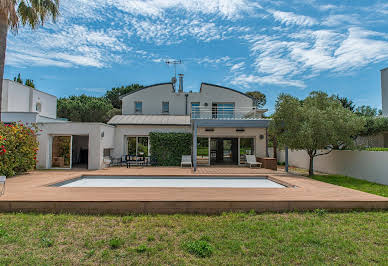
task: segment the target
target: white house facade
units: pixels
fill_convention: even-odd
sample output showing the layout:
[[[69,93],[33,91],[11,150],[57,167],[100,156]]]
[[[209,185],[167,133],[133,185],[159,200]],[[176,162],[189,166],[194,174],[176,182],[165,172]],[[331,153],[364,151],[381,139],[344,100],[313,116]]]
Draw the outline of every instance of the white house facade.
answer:
[[[107,124],[101,123],[83,123],[67,121],[56,117],[57,97],[8,80],[4,80],[3,93],[2,121],[6,123],[21,121],[25,123],[36,123],[40,130],[38,133],[39,149],[37,157],[37,168],[55,168],[66,169],[83,167],[89,169],[100,169],[105,167],[108,162],[107,158],[120,158],[125,155],[135,155],[150,156],[151,149],[149,136],[151,132],[172,132],[193,133],[192,155],[194,166],[219,164],[236,165],[244,164],[246,154],[252,154],[261,157],[267,157],[267,129],[269,120],[261,118],[266,109],[257,109],[254,100],[247,95],[236,90],[212,84],[202,83],[199,92],[183,92],[183,79],[177,91],[173,83],[162,83],[145,87],[121,97],[122,103],[122,114],[113,117]]]

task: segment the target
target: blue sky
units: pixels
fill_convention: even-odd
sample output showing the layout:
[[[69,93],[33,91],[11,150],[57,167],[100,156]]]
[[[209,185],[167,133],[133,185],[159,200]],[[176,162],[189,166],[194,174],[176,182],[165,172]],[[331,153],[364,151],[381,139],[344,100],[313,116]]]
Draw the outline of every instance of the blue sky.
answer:
[[[370,105],[381,109],[380,69],[388,67],[388,3],[384,1],[361,0],[345,1],[291,0],[287,1],[217,0],[70,0],[61,2],[61,15],[56,24],[49,23],[35,32],[27,28],[19,30],[18,35],[9,34],[6,63],[5,78],[12,78],[20,72],[23,78],[32,78],[38,88],[60,97],[79,94],[100,95],[112,87],[135,83],[146,85],[169,81],[175,71],[163,62],[168,59],[181,59],[184,63],[177,66],[177,72],[185,74],[185,90],[198,90],[201,82],[213,83],[244,91],[259,90],[267,95],[267,106],[272,112],[277,95],[286,92],[299,97],[304,97],[313,90],[322,90],[350,98],[358,105]]]

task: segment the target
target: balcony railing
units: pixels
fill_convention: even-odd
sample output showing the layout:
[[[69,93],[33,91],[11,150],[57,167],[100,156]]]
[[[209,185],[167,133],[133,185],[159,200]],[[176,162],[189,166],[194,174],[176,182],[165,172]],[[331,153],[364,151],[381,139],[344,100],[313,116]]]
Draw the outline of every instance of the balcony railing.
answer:
[[[241,107],[237,108],[231,107],[217,107],[200,106],[196,107],[192,107],[191,119],[219,119],[223,120],[256,119],[260,119],[261,117],[262,110],[258,109],[254,107]]]

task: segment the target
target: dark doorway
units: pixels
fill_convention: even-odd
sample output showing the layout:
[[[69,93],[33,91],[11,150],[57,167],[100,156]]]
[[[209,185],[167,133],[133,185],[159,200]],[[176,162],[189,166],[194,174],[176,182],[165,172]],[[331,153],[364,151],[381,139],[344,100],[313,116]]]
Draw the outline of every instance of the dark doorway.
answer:
[[[73,136],[72,149],[72,168],[88,168],[88,160],[89,140],[89,136],[79,135],[75,135]]]
[[[211,164],[237,165],[238,163],[238,139],[236,138],[212,138],[210,143],[211,147]]]

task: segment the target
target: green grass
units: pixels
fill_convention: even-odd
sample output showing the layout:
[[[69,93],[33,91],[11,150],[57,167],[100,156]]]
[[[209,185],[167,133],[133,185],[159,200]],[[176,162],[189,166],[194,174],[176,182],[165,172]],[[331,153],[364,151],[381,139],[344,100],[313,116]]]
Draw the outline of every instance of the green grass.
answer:
[[[322,209],[311,212],[300,213],[296,212],[279,214],[273,213],[259,214],[251,213],[230,213],[212,216],[198,215],[158,215],[120,216],[98,216],[38,214],[0,214],[0,265],[8,264],[27,265],[93,265],[98,264],[121,265],[125,264],[160,265],[218,265],[222,264],[235,265],[259,264],[266,265],[287,265],[292,264],[313,265],[326,264],[347,265],[351,264],[364,265],[375,264],[388,265],[388,211],[333,213]]]
[[[388,197],[388,186],[386,185],[379,184],[370,182],[363,180],[345,176],[337,175],[315,175],[309,178],[311,178],[328,183],[358,190],[386,197]]]
[[[388,151],[388,148],[374,147],[370,147],[372,148],[364,148],[364,150],[371,151]]]

